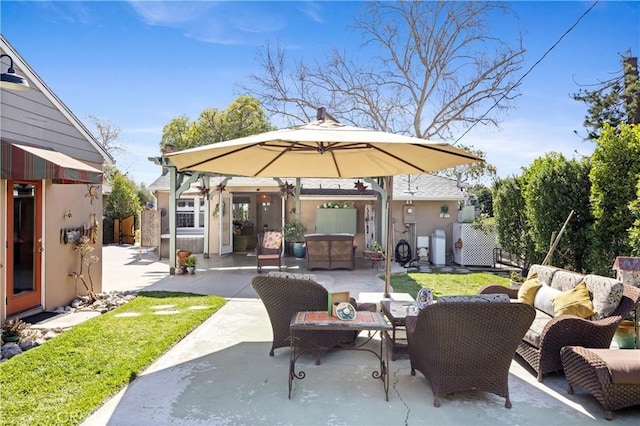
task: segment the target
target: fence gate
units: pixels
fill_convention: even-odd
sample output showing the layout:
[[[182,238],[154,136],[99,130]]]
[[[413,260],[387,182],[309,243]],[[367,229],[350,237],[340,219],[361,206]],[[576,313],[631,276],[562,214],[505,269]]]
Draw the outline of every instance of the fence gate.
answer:
[[[114,242],[117,242],[119,244],[129,244],[133,245],[135,243],[134,224],[134,216],[132,215],[121,220],[119,219],[114,219]]]

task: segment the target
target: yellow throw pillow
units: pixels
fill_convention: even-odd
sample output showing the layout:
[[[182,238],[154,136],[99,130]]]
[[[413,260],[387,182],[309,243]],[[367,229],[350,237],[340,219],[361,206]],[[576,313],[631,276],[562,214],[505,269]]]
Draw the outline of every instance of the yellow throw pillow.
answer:
[[[577,316],[586,319],[596,314],[585,282],[583,281],[571,290],[562,293],[552,299],[553,306],[556,317],[565,314]]]
[[[520,287],[518,291],[518,302],[525,303],[533,306],[535,296],[542,284],[540,282],[537,278],[537,274],[534,275],[523,283]]]

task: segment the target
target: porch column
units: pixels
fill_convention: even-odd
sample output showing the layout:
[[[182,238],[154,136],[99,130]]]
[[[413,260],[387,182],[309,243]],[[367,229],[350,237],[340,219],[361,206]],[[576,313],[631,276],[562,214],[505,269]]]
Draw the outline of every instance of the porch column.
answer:
[[[176,265],[176,233],[177,197],[176,190],[177,192],[177,172],[175,167],[171,166],[166,166],[169,170],[170,185],[169,192],[169,229],[170,233],[169,238],[169,255],[170,275],[175,275]]]

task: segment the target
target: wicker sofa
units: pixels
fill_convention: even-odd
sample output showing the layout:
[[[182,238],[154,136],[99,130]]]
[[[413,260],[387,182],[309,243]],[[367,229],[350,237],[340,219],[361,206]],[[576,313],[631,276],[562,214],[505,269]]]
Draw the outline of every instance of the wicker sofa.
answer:
[[[415,370],[421,371],[429,383],[434,397],[434,406],[440,407],[440,397],[457,391],[474,390],[490,392],[505,398],[505,407],[511,408],[508,385],[509,369],[517,346],[533,320],[535,313],[531,306],[523,303],[509,303],[508,297],[503,301],[480,300],[481,296],[461,297],[453,296],[451,301],[440,298],[437,303],[427,306],[416,316],[408,316],[406,320],[407,334],[411,365],[411,374],[415,376]]]
[[[307,263],[307,269],[311,270],[316,269],[347,269],[351,270],[355,269],[355,252],[357,247],[354,243],[354,234],[306,234],[305,240]]]
[[[535,294],[533,305],[536,310],[536,318],[520,343],[516,352],[536,371],[538,381],[542,381],[545,374],[563,370],[560,353],[563,346],[581,346],[589,348],[609,348],[614,334],[618,325],[633,308],[640,298],[640,289],[622,283],[612,278],[595,275],[584,275],[551,266],[533,265],[529,271],[528,278],[534,278],[535,273],[541,285]],[[554,316],[551,300],[559,294],[568,292],[585,282],[595,313],[587,318],[571,315]],[[480,294],[507,293],[511,299],[518,299],[518,290],[497,285],[487,285],[480,290]]]

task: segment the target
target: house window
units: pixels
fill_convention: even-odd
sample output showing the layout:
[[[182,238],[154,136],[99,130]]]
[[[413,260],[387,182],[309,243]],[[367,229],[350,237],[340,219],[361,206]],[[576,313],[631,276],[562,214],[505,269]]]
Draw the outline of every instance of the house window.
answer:
[[[177,200],[177,228],[204,228],[204,215],[205,217],[204,208],[205,202],[204,198],[196,197],[191,198],[181,198]],[[195,206],[198,206],[197,212]]]

